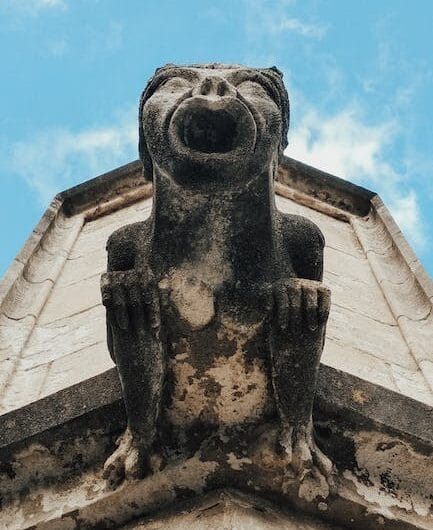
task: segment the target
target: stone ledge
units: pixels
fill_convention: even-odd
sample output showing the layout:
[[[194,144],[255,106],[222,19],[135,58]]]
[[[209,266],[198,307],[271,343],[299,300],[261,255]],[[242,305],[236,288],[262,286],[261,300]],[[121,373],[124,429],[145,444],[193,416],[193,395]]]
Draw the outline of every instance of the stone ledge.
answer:
[[[330,422],[359,431],[364,430],[378,430],[403,439],[410,443],[414,449],[422,453],[433,450],[433,408],[397,393],[327,366],[321,364],[315,406],[315,418],[319,428],[319,434],[326,435],[326,424]],[[112,408],[117,411],[121,403],[121,391],[116,369],[113,368],[101,374],[1,416],[2,429],[0,433],[0,458],[2,452],[11,450],[17,444],[21,444],[27,440],[36,438],[47,431],[51,431],[54,438],[56,429],[72,421],[78,425],[81,420],[87,424],[86,416],[99,410]],[[117,430],[123,426],[114,423],[106,429]]]
[[[281,162],[277,179],[281,183],[309,196],[341,210],[355,215],[363,217],[369,213],[371,206],[371,202],[376,193],[356,185],[350,182],[315,168],[297,160],[285,156]]]
[[[371,200],[376,194],[368,190],[296,160],[285,156],[281,163],[277,179],[280,183],[290,187],[323,203],[354,215],[364,216],[368,214],[371,206]],[[151,178],[143,179],[141,162],[136,160],[60,193],[57,197],[63,204],[63,209],[67,215],[75,215],[89,209],[98,207],[140,187],[149,186]]]

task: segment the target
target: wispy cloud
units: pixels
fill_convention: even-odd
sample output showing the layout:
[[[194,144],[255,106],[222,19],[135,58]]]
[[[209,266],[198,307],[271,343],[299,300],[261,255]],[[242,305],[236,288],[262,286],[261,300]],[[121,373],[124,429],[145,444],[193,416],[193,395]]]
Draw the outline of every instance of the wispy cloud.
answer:
[[[359,106],[353,105],[331,115],[323,114],[313,107],[308,105],[298,124],[289,135],[290,144],[286,151],[288,155],[330,173],[368,187],[380,193],[384,198],[399,225],[416,247],[422,248],[426,241],[426,235],[423,226],[417,194],[406,177],[398,172],[387,160],[387,147],[393,142],[401,130],[396,120],[374,124],[364,123],[362,110]]]
[[[117,120],[109,126],[91,128],[79,131],[74,131],[63,128],[51,129],[38,134],[24,142],[17,142],[5,148],[7,156],[2,157],[7,161],[7,167],[2,167],[2,172],[16,175],[26,181],[28,185],[36,191],[41,204],[46,205],[56,193],[71,186],[137,158],[137,131],[135,113],[134,109],[121,114]]]
[[[247,34],[252,40],[270,37],[274,39],[278,37],[281,39],[282,34],[292,34],[309,38],[322,38],[326,33],[327,27],[321,23],[303,20],[292,15],[294,1],[290,0],[242,0],[245,7],[245,30]]]
[[[32,15],[36,15],[40,12],[45,10],[54,9],[61,9],[63,10],[67,8],[67,0],[4,0],[0,5],[0,7],[10,12],[20,13],[25,14]]]
[[[318,24],[309,24],[302,21],[297,18],[288,17],[284,17],[279,22],[275,21],[273,28],[273,32],[292,32],[305,37],[309,37],[320,38],[324,36],[327,30],[325,26]]]

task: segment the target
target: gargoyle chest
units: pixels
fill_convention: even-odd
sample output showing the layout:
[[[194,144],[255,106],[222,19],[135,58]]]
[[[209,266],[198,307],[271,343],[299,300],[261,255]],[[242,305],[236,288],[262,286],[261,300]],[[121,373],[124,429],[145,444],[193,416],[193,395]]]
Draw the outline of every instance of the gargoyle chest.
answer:
[[[240,423],[260,420],[271,415],[274,408],[270,378],[266,310],[257,311],[257,307],[249,307],[248,301],[230,301],[221,291],[192,275],[163,281],[159,283],[164,291],[163,319],[167,334],[168,404],[165,410],[168,420],[175,425],[186,426],[198,421],[224,426],[236,425]]]

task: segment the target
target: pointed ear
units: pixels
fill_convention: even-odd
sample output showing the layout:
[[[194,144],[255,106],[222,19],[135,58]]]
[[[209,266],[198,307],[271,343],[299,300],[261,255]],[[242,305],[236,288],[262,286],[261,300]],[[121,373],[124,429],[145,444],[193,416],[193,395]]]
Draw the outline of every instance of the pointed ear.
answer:
[[[142,163],[143,167],[143,177],[145,181],[151,182],[153,179],[153,164],[148,151],[146,140],[144,134],[140,115],[139,130],[139,144],[138,142],[139,157]]]
[[[290,118],[290,104],[287,91],[283,81],[283,73],[276,67],[274,66],[270,68],[261,69],[261,71],[273,84],[279,96],[279,106],[281,111],[282,121],[282,126],[280,148],[280,160],[283,155],[283,150],[287,147],[288,143],[287,137],[289,128]]]
[[[150,183],[153,179],[153,166],[148,149],[144,132],[142,124],[143,122],[143,109],[145,102],[147,98],[147,86],[141,96],[139,105],[138,126],[138,132],[139,140],[138,145],[139,157],[142,163],[143,167],[143,178]]]

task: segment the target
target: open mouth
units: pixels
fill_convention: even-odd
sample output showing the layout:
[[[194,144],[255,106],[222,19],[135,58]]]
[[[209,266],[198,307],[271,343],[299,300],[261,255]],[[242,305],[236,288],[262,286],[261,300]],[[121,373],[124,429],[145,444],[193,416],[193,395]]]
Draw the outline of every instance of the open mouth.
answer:
[[[238,127],[234,118],[230,113],[223,109],[214,110],[203,108],[194,108],[185,116],[181,133],[181,139],[186,146],[193,150],[205,153],[227,153],[235,148],[238,135]]]
[[[254,149],[257,133],[255,121],[249,109],[236,98],[224,98],[212,99],[200,96],[194,96],[183,101],[174,111],[170,119],[169,129],[173,147],[184,153],[186,148],[189,157],[194,153],[202,157],[207,154],[206,160],[213,154],[217,159],[219,155],[228,155],[236,152]]]

